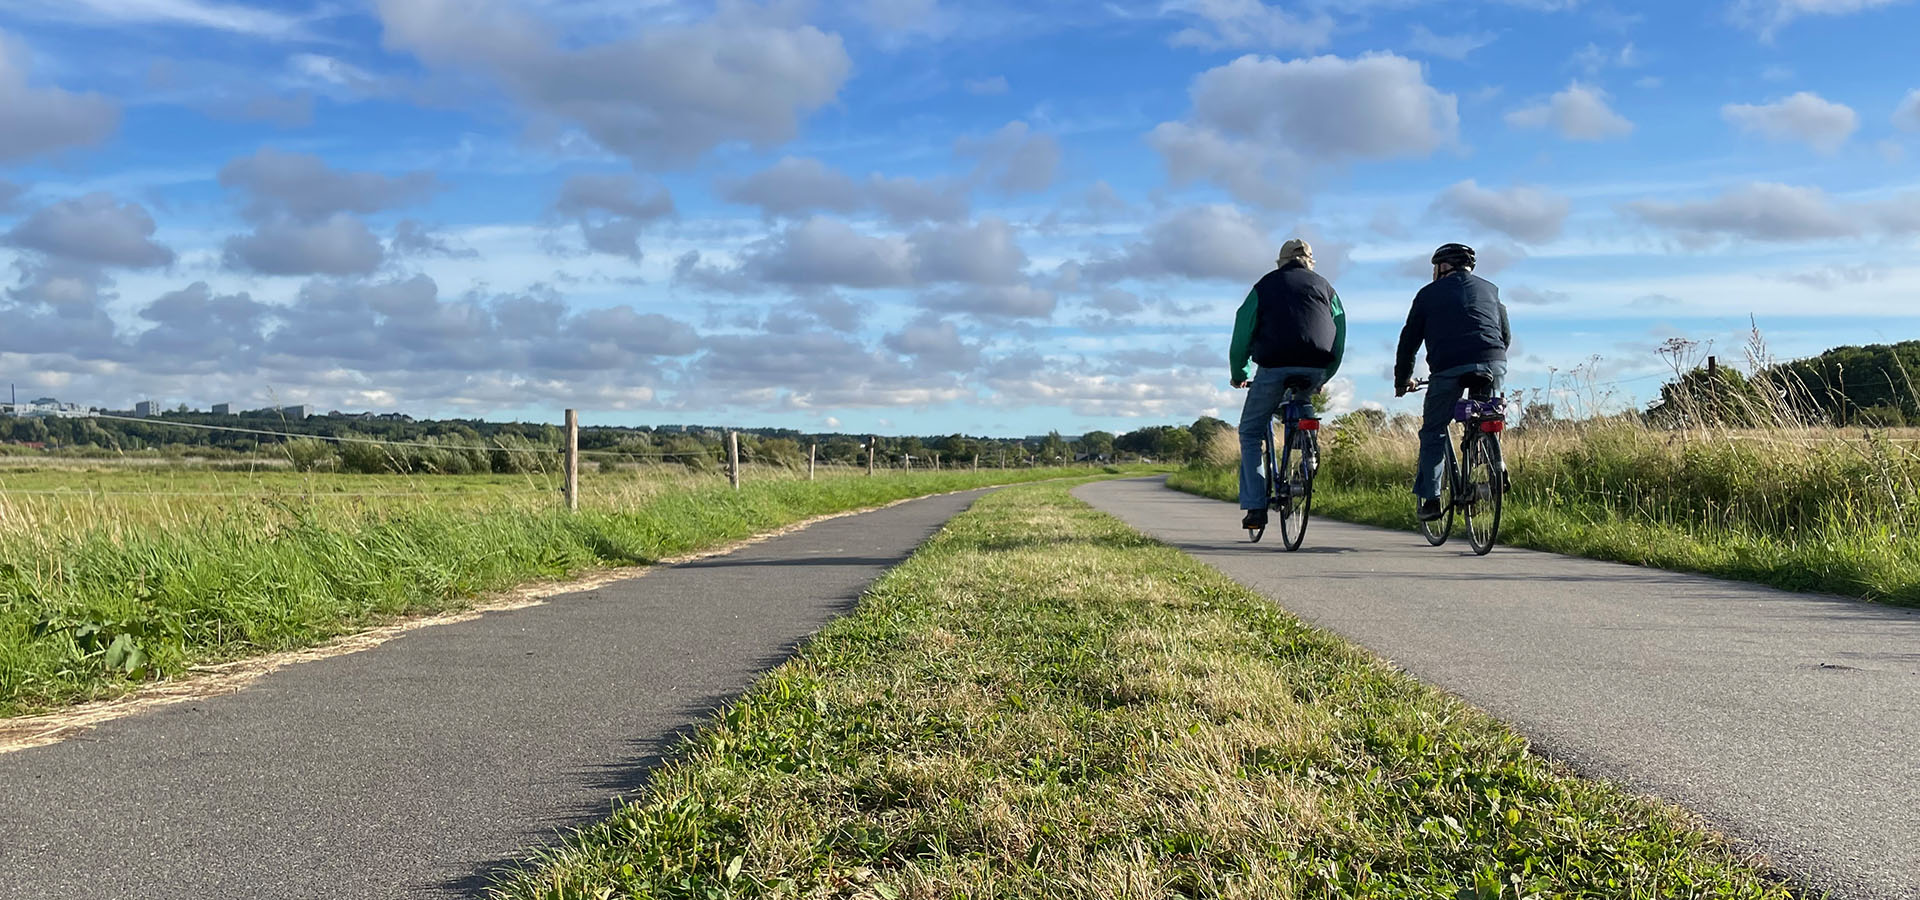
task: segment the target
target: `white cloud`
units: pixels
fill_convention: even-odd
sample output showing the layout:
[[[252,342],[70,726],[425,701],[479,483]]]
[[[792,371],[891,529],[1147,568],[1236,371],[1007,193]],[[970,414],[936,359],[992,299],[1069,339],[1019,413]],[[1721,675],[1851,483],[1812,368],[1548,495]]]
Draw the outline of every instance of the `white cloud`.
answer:
[[[1838,151],[1858,127],[1858,117],[1854,110],[1844,105],[1828,101],[1810,92],[1800,92],[1774,103],[1762,105],[1730,104],[1722,108],[1722,118],[1745,132],[1759,134],[1771,140],[1795,140],[1805,143],[1822,153],[1831,154]]]
[[[260,222],[252,233],[229,238],[225,245],[224,263],[230,268],[272,275],[365,275],[375,272],[385,259],[384,247],[363,220],[348,214],[341,213],[319,220],[305,220],[281,217]]]
[[[1564,292],[1535,288],[1525,285],[1518,285],[1505,292],[1506,299],[1518,305],[1547,306],[1563,304],[1573,300],[1572,296]]]
[[[223,166],[218,175],[221,185],[251,195],[244,213],[253,218],[283,213],[304,221],[315,221],[339,212],[371,213],[393,208],[428,195],[436,186],[436,179],[428,172],[415,172],[400,176],[336,170],[316,155],[284,152],[266,146],[250,156],[235,158]]]
[[[1335,28],[1334,20],[1323,12],[1305,16],[1259,0],[1175,0],[1166,5],[1166,10],[1184,17],[1198,19],[1202,24],[1178,31],[1171,40],[1174,45],[1208,49],[1285,48],[1307,51],[1319,49],[1330,42]]]
[[[1893,124],[1902,130],[1909,131],[1920,131],[1920,89],[1915,89],[1909,93],[1897,107],[1892,118]]]
[[[1573,56],[1568,65],[1581,70],[1590,77],[1598,76],[1602,71],[1612,67],[1625,68],[1634,68],[1640,66],[1644,61],[1642,54],[1633,43],[1629,42],[1616,51],[1605,50],[1595,43],[1591,43]]]
[[[1604,91],[1575,82],[1566,89],[1553,95],[1544,103],[1512,111],[1505,118],[1510,127],[1528,129],[1552,127],[1563,137],[1572,140],[1595,141],[1627,136],[1634,131],[1634,125],[1610,107]]]
[[[1027,122],[1015,121],[984,137],[962,137],[955,142],[955,153],[980,160],[975,177],[989,182],[1001,190],[1010,193],[1028,193],[1044,191],[1054,183],[1061,160],[1061,147],[1052,135],[1033,133]]]
[[[176,257],[171,250],[151,240],[157,225],[146,209],[138,203],[120,202],[110,194],[98,192],[62,201],[35,211],[3,236],[5,244],[68,260],[87,264],[147,268],[170,265]]]
[[[555,208],[556,213],[576,219],[587,248],[596,252],[624,256],[637,262],[644,257],[638,239],[649,224],[675,215],[676,207],[671,194],[662,187],[642,184],[635,176],[620,174],[579,174],[569,177],[563,184]]]
[[[291,38],[303,35],[304,25],[299,18],[253,6],[197,0],[16,0],[9,4],[10,12],[59,21],[118,26],[146,26],[159,25],[204,28],[263,38]]]
[[[948,222],[965,219],[970,204],[966,185],[950,180],[927,181],[907,176],[888,177],[875,173],[862,183],[814,158],[785,157],[769,168],[742,178],[722,180],[718,186],[721,197],[730,202],[758,207],[767,218],[799,218],[823,211],[843,213],[876,210],[898,225],[925,221]]]
[[[30,54],[24,44],[0,31],[0,162],[11,162],[102,142],[117,128],[120,112],[116,102],[97,93],[74,93],[55,87],[35,87],[29,84],[26,62]]]
[[[1432,211],[1477,224],[1527,243],[1543,243],[1559,238],[1570,210],[1570,200],[1537,187],[1516,186],[1500,191],[1482,188],[1472,179],[1452,185],[1433,202]]]
[[[1698,247],[1726,237],[1778,242],[1804,241],[1855,236],[1861,232],[1860,220],[1850,211],[1842,209],[1821,189],[1772,183],[1752,183],[1726,192],[1710,200],[1686,202],[1641,201],[1627,204],[1626,209],[1646,222],[1679,232],[1685,241]]]
[[[852,69],[841,39],[811,26],[783,24],[781,9],[745,3],[723,4],[715,18],[695,23],[653,25],[632,36],[586,45],[558,38],[545,24],[498,0],[375,0],[388,48],[410,51],[431,66],[474,70],[495,78],[536,117],[579,124],[600,146],[644,164],[686,164],[721,144],[740,140],[767,147],[795,137],[801,117],[835,99]]]
[[[1416,53],[1457,61],[1465,60],[1475,51],[1491,44],[1498,39],[1497,33],[1488,31],[1480,32],[1467,32],[1445,35],[1437,34],[1423,24],[1415,24],[1412,28],[1408,42],[1409,49]]]
[[[1150,280],[1173,277],[1251,282],[1270,269],[1278,246],[1258,223],[1239,209],[1224,204],[1181,208],[1148,228],[1142,240],[1130,244],[1119,254],[1095,260],[1086,265],[1088,277],[1099,283],[1130,278]]]
[[[1420,63],[1391,54],[1371,54],[1351,60],[1332,56],[1287,61],[1248,55],[1200,74],[1190,89],[1193,107],[1188,121],[1163,123],[1149,135],[1149,142],[1160,152],[1176,185],[1207,179],[1221,185],[1242,202],[1270,209],[1300,206],[1310,168],[1365,159],[1422,157],[1458,140],[1458,98],[1429,86]]]
[[[1906,2],[1906,0],[1735,0],[1729,11],[1734,22],[1759,33],[1763,39],[1771,41],[1780,28],[1803,16],[1833,16],[1846,15],[1883,8]]]

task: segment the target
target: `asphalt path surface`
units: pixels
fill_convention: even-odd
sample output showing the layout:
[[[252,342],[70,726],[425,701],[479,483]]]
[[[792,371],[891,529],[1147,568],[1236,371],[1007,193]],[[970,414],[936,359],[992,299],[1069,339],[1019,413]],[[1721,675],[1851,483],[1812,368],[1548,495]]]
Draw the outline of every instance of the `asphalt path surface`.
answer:
[[[1500,547],[1484,559],[1453,543],[1434,549],[1414,534],[1314,520],[1298,554],[1280,549],[1277,522],[1262,544],[1248,544],[1235,506],[1166,489],[1159,479],[1099,482],[1074,489],[1078,497],[1187,552],[1308,621],[1352,639],[1413,674],[1468,700],[1518,728],[1540,749],[1583,772],[1680,803],[1756,850],[1796,881],[1837,898],[1920,899],[1920,612],[1649,569]]]
[[[117,720],[60,744],[0,755],[0,898],[361,898],[472,896],[526,848],[551,841],[559,830],[606,816],[613,798],[638,789],[678,736],[790,655],[796,643],[851,607],[865,588],[979,496],[975,492],[926,499],[826,522],[722,556],[659,569],[640,578],[469,621],[414,631],[375,649],[290,667],[241,692]]]

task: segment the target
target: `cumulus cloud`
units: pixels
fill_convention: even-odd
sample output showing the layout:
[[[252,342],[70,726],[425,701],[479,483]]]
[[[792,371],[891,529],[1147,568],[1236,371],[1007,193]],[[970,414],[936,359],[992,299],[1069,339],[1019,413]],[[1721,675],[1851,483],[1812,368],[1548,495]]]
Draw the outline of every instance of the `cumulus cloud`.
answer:
[[[1419,63],[1393,54],[1371,54],[1352,59],[1330,56],[1286,61],[1249,55],[1200,74],[1190,88],[1192,111],[1186,121],[1161,124],[1149,136],[1149,142],[1160,152],[1176,185],[1205,180],[1222,185],[1240,201],[1266,208],[1291,208],[1301,203],[1303,176],[1314,167],[1362,160],[1425,156],[1457,139],[1459,121],[1457,97],[1431,88]]]
[[[315,222],[343,212],[366,214],[391,209],[423,198],[437,187],[434,176],[424,171],[395,176],[369,172],[348,172],[334,169],[318,156],[280,151],[269,147],[250,156],[233,159],[221,168],[218,177],[223,186],[249,195],[242,214],[257,220],[283,215],[305,222]]]
[[[980,317],[994,319],[1049,319],[1057,308],[1057,298],[1053,292],[1027,284],[969,286],[957,291],[942,292],[921,296],[920,305],[930,310],[963,312]]]
[[[1825,100],[1812,92],[1800,92],[1781,100],[1765,105],[1729,104],[1722,108],[1722,117],[1743,132],[1757,134],[1771,140],[1789,140],[1802,142],[1822,153],[1831,154],[1837,152],[1858,128],[1858,116],[1851,107]]]
[[[385,247],[362,219],[345,213],[339,213],[318,221],[305,221],[282,216],[260,223],[252,233],[230,237],[224,244],[224,262],[228,267],[268,275],[364,275],[376,271],[385,259]]]
[[[1862,284],[1881,280],[1888,276],[1888,269],[1884,266],[1872,264],[1835,265],[1817,269],[1788,273],[1784,276],[1787,280],[1820,290],[1829,291],[1845,285]]]
[[[1516,186],[1503,190],[1484,189],[1471,179],[1451,186],[1434,201],[1431,211],[1482,226],[1526,243],[1544,243],[1559,238],[1570,211],[1570,200],[1537,187]]]
[[[100,94],[71,92],[55,87],[36,87],[29,83],[27,64],[31,54],[23,43],[0,31],[0,162],[13,162],[103,141],[117,128],[120,112],[117,103]]]
[[[1821,189],[1772,183],[1753,183],[1730,190],[1713,199],[1687,202],[1643,201],[1626,204],[1626,210],[1646,222],[1675,231],[1689,244],[1699,245],[1730,237],[1762,241],[1787,242],[1848,237],[1860,234],[1859,218],[1839,206]]]
[[[757,281],[796,286],[833,285],[857,288],[901,287],[912,284],[915,265],[913,248],[904,238],[867,235],[839,220],[816,217],[794,224],[749,246],[744,253],[742,271]]]
[[[1552,128],[1568,140],[1596,141],[1622,137],[1633,133],[1635,125],[1609,107],[1606,92],[1574,81],[1568,88],[1553,95],[1543,103],[1515,110],[1507,114],[1506,121],[1510,127],[1524,129]]]
[[[842,39],[811,26],[786,22],[783,9],[744,2],[723,3],[715,17],[700,22],[649,25],[635,35],[600,41],[574,39],[501,0],[375,0],[387,47],[411,52],[428,65],[474,71],[495,80],[536,118],[577,125],[602,146],[644,165],[687,164],[719,144],[740,140],[767,147],[795,137],[802,117],[834,100],[852,70]]]
[[[1142,239],[1131,244],[1115,255],[1096,259],[1085,266],[1087,276],[1098,283],[1130,278],[1150,280],[1170,277],[1250,281],[1270,270],[1278,247],[1262,227],[1242,210],[1224,204],[1181,208],[1148,228]]]
[[[224,244],[223,260],[229,268],[270,275],[364,275],[376,271],[386,260],[386,247],[360,216],[392,209],[420,200],[439,187],[431,173],[415,172],[397,176],[337,170],[316,156],[264,148],[254,154],[229,161],[218,173],[221,185],[244,196],[240,214],[254,225],[251,233],[230,237]]]
[[[800,218],[820,212],[851,213],[874,210],[896,224],[957,221],[966,217],[969,207],[967,187],[954,181],[928,181],[906,176],[873,175],[861,182],[812,158],[786,157],[767,169],[741,178],[723,180],[719,186],[721,197],[729,202],[758,207],[767,218]]]
[[[1198,22],[1178,32],[1171,38],[1174,45],[1206,49],[1279,47],[1307,51],[1315,50],[1330,43],[1335,27],[1334,20],[1324,13],[1304,15],[1258,0],[1178,0],[1167,5],[1167,10]]]
[[[175,253],[152,239],[157,227],[150,213],[138,203],[119,201],[109,193],[97,192],[58,202],[35,211],[5,234],[5,244],[80,263],[138,268],[151,268],[172,264]]]
[[[44,257],[15,261],[18,280],[0,303],[0,315],[8,324],[0,330],[0,351],[24,354],[58,354],[70,358],[115,361],[124,357],[116,324],[106,311],[106,304],[116,298],[113,280],[97,265],[54,258]]]
[[[1563,304],[1572,300],[1572,295],[1563,292],[1545,289],[1539,289],[1524,285],[1520,285],[1506,291],[1506,300],[1521,305],[1537,305],[1542,306]]]
[[[411,219],[404,219],[396,224],[394,235],[389,244],[390,252],[396,256],[460,258],[473,258],[478,255],[476,251],[466,248],[456,248],[443,236],[434,232],[421,222]]]
[[[1893,114],[1892,120],[1895,126],[1906,131],[1920,131],[1920,89],[1915,89],[1906,95]]]
[[[1034,133],[1026,122],[1014,121],[985,137],[961,137],[954,147],[959,155],[978,158],[980,164],[974,176],[1008,193],[1028,193],[1044,191],[1054,183],[1061,160],[1062,150],[1054,136]]]
[[[1028,260],[1008,222],[990,217],[971,224],[932,226],[904,236],[866,234],[839,220],[818,217],[794,224],[747,247],[737,273],[758,282],[790,286],[834,286],[852,288],[879,288],[954,283],[1010,287],[1022,280]],[[706,278],[731,278],[730,272],[710,271]]]
[[[980,358],[980,347],[964,340],[954,322],[929,313],[921,316],[900,329],[886,335],[882,341],[886,347],[904,356],[910,357],[921,366],[935,370],[964,372],[976,367]]]
[[[662,187],[644,185],[635,176],[620,174],[582,174],[569,177],[562,185],[555,207],[556,213],[576,219],[587,248],[595,252],[624,256],[637,262],[644,256],[638,242],[642,232],[652,223],[673,216],[676,211],[672,195]]]

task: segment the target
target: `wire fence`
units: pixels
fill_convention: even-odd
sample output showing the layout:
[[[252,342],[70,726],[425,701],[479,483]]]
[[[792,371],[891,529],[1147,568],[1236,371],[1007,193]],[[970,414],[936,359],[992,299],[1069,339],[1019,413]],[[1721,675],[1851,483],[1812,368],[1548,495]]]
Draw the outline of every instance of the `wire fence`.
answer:
[[[582,460],[599,461],[601,478],[638,468],[642,477],[655,466],[677,468],[689,478],[725,477],[736,489],[750,470],[771,471],[786,479],[804,472],[810,480],[822,472],[838,477],[950,470],[957,468],[1024,468],[1038,463],[1029,453],[992,451],[957,461],[942,451],[907,454],[886,451],[881,438],[869,436],[858,444],[857,459],[846,459],[844,442],[838,442],[840,458],[822,459],[818,442],[772,450],[742,439],[742,431],[727,429],[724,444],[678,449],[655,447],[579,449],[581,432],[571,410],[561,446],[543,445],[521,434],[504,435],[486,444],[436,438],[399,439],[169,420],[96,413],[91,418],[189,430],[274,439],[280,443],[258,445],[253,452],[276,455],[210,462],[200,472],[210,475],[256,476],[294,474],[306,476],[301,483],[281,484],[256,490],[182,489],[170,484],[150,488],[12,486],[5,467],[0,465],[0,497],[43,498],[51,500],[205,498],[235,500],[457,499],[543,495],[560,497],[577,509],[581,488],[578,469]],[[344,469],[342,455],[324,461],[294,452],[298,441],[313,441],[340,447],[373,447],[387,452],[380,471]],[[330,489],[316,477],[335,474],[407,477],[413,490]],[[455,472],[436,468],[431,454],[498,454],[517,460],[498,472],[492,463],[479,470],[471,459]],[[474,487],[430,486],[431,480],[451,475],[487,476],[521,481]],[[65,461],[82,465],[109,460],[82,456]]]

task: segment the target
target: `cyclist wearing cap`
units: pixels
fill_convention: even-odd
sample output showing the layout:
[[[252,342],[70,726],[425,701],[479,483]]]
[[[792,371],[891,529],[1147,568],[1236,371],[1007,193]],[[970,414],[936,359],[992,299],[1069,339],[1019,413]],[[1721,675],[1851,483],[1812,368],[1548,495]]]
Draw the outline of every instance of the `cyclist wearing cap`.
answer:
[[[1451,242],[1437,249],[1432,258],[1434,280],[1416,295],[1399,341],[1395,367],[1396,397],[1412,391],[1415,353],[1425,343],[1430,374],[1420,438],[1420,452],[1414,492],[1419,501],[1418,514],[1422,521],[1434,521],[1444,514],[1439,501],[1449,424],[1463,392],[1462,378],[1478,374],[1488,379],[1497,393],[1505,376],[1511,337],[1508,315],[1494,284],[1473,274],[1476,261],[1473,249]]]
[[[1283,244],[1275,269],[1255,284],[1238,311],[1229,357],[1231,385],[1250,388],[1239,426],[1241,450],[1240,505],[1246,512],[1243,528],[1265,528],[1269,498],[1261,466],[1269,425],[1285,398],[1287,382],[1296,380],[1304,386],[1304,396],[1309,397],[1336,374],[1344,355],[1346,324],[1342,302],[1329,281],[1315,272],[1312,249],[1307,242],[1295,238]],[[1249,377],[1249,360],[1259,365],[1258,373]]]

